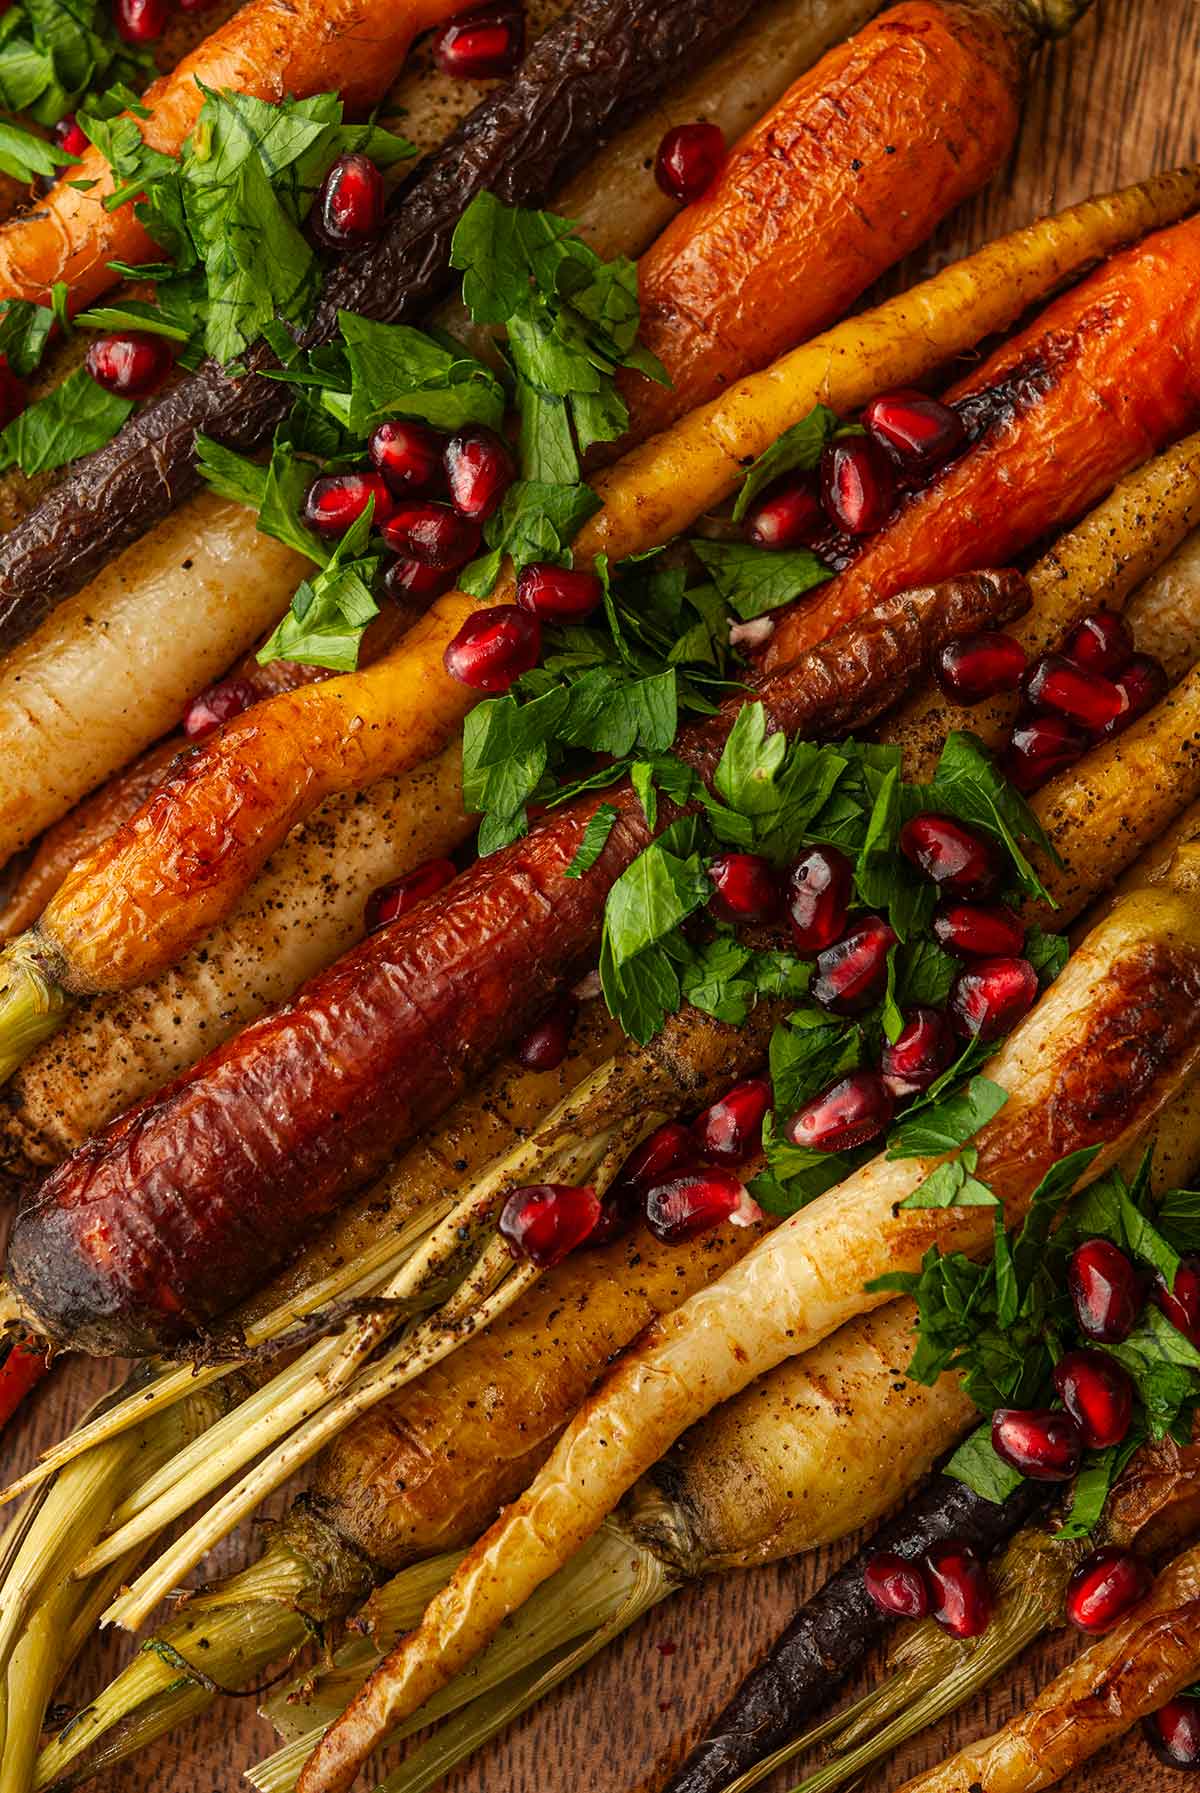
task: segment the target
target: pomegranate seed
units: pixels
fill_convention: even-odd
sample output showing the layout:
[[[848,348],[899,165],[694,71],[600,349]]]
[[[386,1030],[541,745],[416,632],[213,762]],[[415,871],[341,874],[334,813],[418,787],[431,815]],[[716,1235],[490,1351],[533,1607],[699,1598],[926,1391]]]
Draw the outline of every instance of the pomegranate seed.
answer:
[[[885,1042],[881,1055],[880,1070],[888,1090],[896,1099],[928,1089],[953,1060],[956,1053],[954,1037],[946,1016],[933,1007],[921,1006],[908,1011],[901,1031],[895,1042]]]
[[[977,1038],[985,1042],[994,1041],[1010,1031],[1032,1006],[1038,995],[1037,974],[1027,960],[1017,957],[993,957],[979,960],[965,967],[959,974],[951,990],[950,1009],[958,1032],[966,1039]]]
[[[56,123],[53,132],[53,140],[55,145],[70,155],[82,156],[89,147],[89,140],[78,122],[74,113],[68,113]]]
[[[869,1597],[881,1611],[897,1617],[917,1619],[927,1615],[930,1603],[929,1589],[920,1565],[908,1561],[893,1552],[883,1551],[874,1554],[867,1562],[864,1572],[864,1583]]]
[[[439,486],[442,479],[443,440],[438,433],[425,423],[407,419],[390,419],[377,426],[368,440],[368,454],[372,464],[392,491],[400,495],[423,494]]]
[[[645,1214],[650,1231],[661,1242],[669,1244],[681,1243],[698,1236],[734,1218],[744,1206],[746,1193],[740,1179],[731,1171],[717,1166],[682,1173],[673,1180],[650,1187],[645,1199]]]
[[[507,445],[495,432],[480,424],[458,432],[446,445],[444,463],[451,502],[459,514],[481,524],[495,513],[516,476],[516,469]]]
[[[966,1640],[982,1635],[988,1628],[993,1612],[993,1596],[986,1565],[969,1545],[951,1540],[931,1549],[926,1558],[926,1571],[932,1590],[931,1615],[945,1631],[957,1639]]]
[[[948,901],[940,904],[932,919],[932,930],[937,941],[947,950],[963,956],[1012,956],[1021,954],[1026,930],[1017,915],[1005,903],[982,904]]]
[[[1152,1577],[1141,1560],[1130,1552],[1117,1546],[1108,1546],[1095,1551],[1079,1565],[1067,1586],[1066,1615],[1071,1624],[1088,1635],[1101,1636],[1113,1629],[1142,1599],[1150,1587]]]
[[[412,598],[424,599],[435,596],[450,588],[455,578],[454,569],[433,567],[411,559],[397,558],[389,562],[383,576],[383,589],[388,596],[402,605]]]
[[[772,1090],[769,1081],[761,1077],[738,1083],[700,1114],[693,1124],[692,1131],[702,1156],[708,1161],[730,1166],[739,1166],[754,1156],[761,1146],[763,1121],[772,1104]]]
[[[656,154],[654,172],[659,189],[680,204],[689,204],[700,198],[719,176],[724,165],[726,152],[724,135],[714,123],[696,122],[671,128],[662,138]]]
[[[1087,1337],[1102,1343],[1118,1343],[1128,1337],[1139,1319],[1144,1299],[1140,1277],[1130,1257],[1114,1244],[1102,1237],[1081,1242],[1072,1255],[1068,1271],[1068,1288],[1079,1326]]]
[[[795,948],[801,954],[816,954],[837,942],[845,930],[848,909],[853,893],[853,872],[849,860],[835,848],[814,847],[808,850],[791,868],[787,878],[786,903]]]
[[[536,619],[514,604],[478,611],[468,618],[445,651],[442,661],[448,674],[471,688],[490,692],[505,691],[523,674],[537,664],[541,649],[540,628]]]
[[[1017,690],[1026,671],[1027,658],[1024,649],[1014,637],[1000,631],[986,631],[946,643],[934,656],[932,670],[938,686],[949,699],[962,705],[972,705],[999,694]]]
[[[1173,1289],[1168,1289],[1160,1275],[1153,1291],[1153,1299],[1166,1318],[1195,1346],[1200,1350],[1200,1257],[1190,1256],[1184,1259],[1177,1271]]]
[[[507,1242],[514,1257],[527,1259],[539,1269],[551,1269],[592,1234],[600,1215],[600,1203],[593,1188],[568,1185],[544,1184],[527,1186],[515,1190],[505,1203],[498,1224],[499,1233]]]
[[[369,936],[406,914],[450,883],[458,874],[452,861],[443,857],[426,862],[409,873],[376,889],[368,899],[365,912],[365,929]]]
[[[518,605],[547,622],[578,621],[590,614],[603,600],[603,584],[595,573],[568,569],[549,563],[531,563],[523,568],[518,577],[516,594]]]
[[[306,492],[302,513],[304,523],[325,539],[339,539],[360,517],[370,501],[374,500],[373,524],[385,524],[393,510],[393,501],[384,480],[376,473],[349,472],[322,476],[313,481]]]
[[[1117,1362],[1105,1353],[1085,1349],[1066,1353],[1056,1365],[1053,1374],[1054,1386],[1068,1413],[1075,1422],[1088,1449],[1104,1449],[1120,1444],[1127,1434],[1132,1420],[1134,1390],[1131,1378]]]
[[[445,73],[457,79],[480,80],[505,76],[516,68],[524,52],[526,19],[518,7],[501,5],[482,8],[442,27],[433,37],[433,54],[438,67]]]
[[[868,915],[858,920],[840,939],[817,955],[815,976],[810,985],[810,993],[815,1001],[839,1014],[854,1013],[872,1005],[882,994],[886,980],[888,951],[896,942],[896,934],[889,924],[879,915]]]
[[[589,1247],[606,1245],[629,1232],[637,1223],[641,1210],[641,1203],[639,1193],[627,1184],[613,1185],[601,1201],[599,1217],[586,1242]]]
[[[1119,614],[1102,609],[1082,619],[1071,631],[1062,650],[1063,656],[1080,668],[1114,680],[1120,675],[1133,657],[1134,643],[1128,625]]]
[[[969,899],[986,899],[994,893],[1000,881],[1001,861],[994,846],[949,815],[927,812],[910,819],[900,831],[899,845],[906,858],[923,874],[944,890],[947,895]]]
[[[202,739],[253,704],[257,695],[253,686],[247,679],[231,678],[216,683],[193,698],[185,710],[182,721],[183,731],[190,741]]]
[[[1162,663],[1151,656],[1138,654],[1134,656],[1115,682],[1125,701],[1125,708],[1115,721],[1099,732],[1103,739],[1123,731],[1160,701],[1167,691],[1169,681]]]
[[[171,345],[164,337],[142,332],[131,331],[97,337],[90,345],[85,358],[86,369],[96,383],[109,392],[126,399],[137,400],[145,398],[163,382],[173,367],[174,357]]]
[[[681,1123],[672,1121],[665,1123],[653,1132],[627,1159],[620,1172],[617,1181],[643,1192],[667,1180],[671,1172],[685,1166],[692,1167],[696,1161],[696,1140],[690,1129]]]
[[[871,533],[881,527],[891,512],[895,495],[895,481],[890,462],[869,437],[849,437],[830,444],[824,451],[821,463],[822,502],[828,515],[837,528],[851,535]]]
[[[819,1151],[850,1150],[878,1137],[890,1124],[894,1111],[894,1099],[882,1076],[870,1070],[858,1070],[836,1082],[797,1111],[786,1124],[786,1137],[797,1146]]]
[[[752,504],[746,515],[744,529],[747,540],[758,547],[771,550],[786,550],[813,545],[827,529],[826,518],[812,481],[802,477],[790,477],[776,482]]]
[[[734,924],[755,924],[769,921],[779,913],[780,893],[774,870],[765,858],[751,853],[730,852],[715,857],[706,869],[714,887],[707,903],[710,911],[717,919]]]
[[[1113,681],[1078,666],[1061,655],[1049,654],[1041,657],[1030,669],[1024,681],[1024,697],[1035,709],[1049,711],[1092,733],[1098,732],[1117,720],[1126,708],[1126,696]]]
[[[166,25],[168,14],[167,0],[113,0],[113,20],[118,33],[124,41],[132,45],[151,43],[161,37]]]
[[[1157,1758],[1166,1765],[1181,1770],[1200,1770],[1200,1699],[1188,1695],[1171,1701],[1143,1722],[1144,1733]]]
[[[429,501],[412,501],[399,504],[384,529],[385,540],[390,548],[404,558],[414,559],[428,566],[458,570],[477,553],[482,538],[479,526],[469,519],[462,517],[448,505]]]
[[[5,355],[0,354],[0,428],[5,427],[25,409],[28,403],[28,398],[23,384],[10,368]]]
[[[992,1416],[991,1440],[996,1454],[1019,1473],[1032,1480],[1058,1482],[1070,1480],[1078,1469],[1084,1446],[1080,1428],[1069,1414],[1049,1409],[1029,1410],[999,1409]]]
[[[1001,773],[1022,793],[1030,793],[1075,762],[1087,748],[1087,738],[1059,716],[1034,717],[1017,725],[999,762]]]
[[[383,177],[378,167],[363,154],[355,152],[342,155],[330,168],[316,195],[310,215],[313,233],[326,247],[337,248],[361,244],[377,234],[383,223],[386,199]]]
[[[562,1063],[568,1052],[571,1033],[577,1013],[577,1006],[570,998],[556,1006],[517,1046],[515,1056],[522,1067],[539,1072],[555,1070]]]
[[[881,445],[906,474],[913,475],[926,474],[959,452],[966,440],[965,427],[955,410],[916,390],[901,390],[876,398],[863,412],[863,422],[871,437]]]

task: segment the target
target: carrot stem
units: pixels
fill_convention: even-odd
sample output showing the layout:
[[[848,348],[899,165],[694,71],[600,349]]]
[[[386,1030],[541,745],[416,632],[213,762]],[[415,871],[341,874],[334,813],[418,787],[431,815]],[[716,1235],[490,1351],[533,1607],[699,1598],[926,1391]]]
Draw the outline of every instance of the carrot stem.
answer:
[[[53,1035],[72,1006],[72,999],[47,969],[38,952],[35,935],[25,934],[9,944],[0,954],[0,1083],[6,1082],[36,1047]]]

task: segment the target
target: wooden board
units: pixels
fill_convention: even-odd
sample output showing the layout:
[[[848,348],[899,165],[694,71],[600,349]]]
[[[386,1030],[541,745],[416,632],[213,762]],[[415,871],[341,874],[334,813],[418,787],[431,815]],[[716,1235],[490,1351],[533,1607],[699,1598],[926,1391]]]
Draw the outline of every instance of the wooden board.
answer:
[[[844,1551],[717,1580],[690,1590],[655,1612],[590,1668],[444,1785],[452,1793],[627,1793],[656,1786],[660,1768],[718,1705],[804,1597]],[[1068,41],[1042,56],[1017,152],[986,194],[953,220],[904,272],[913,279],[1030,217],[1200,155],[1200,0],[1098,0],[1094,13]],[[272,1748],[272,1733],[246,1702],[227,1702],[189,1732],[97,1783],[110,1793],[232,1793],[242,1769]],[[863,1783],[867,1793],[885,1793],[956,1746],[1005,1722],[1073,1651],[1072,1641],[1060,1638],[1030,1652],[1015,1672],[947,1724],[918,1740],[893,1764]],[[15,1466],[61,1432],[107,1382],[107,1372],[69,1364],[43,1392],[26,1421],[5,1439],[4,1459]],[[1155,1764],[1136,1736],[1063,1785],[1076,1793],[1164,1793],[1184,1783]],[[128,1642],[112,1640],[90,1652],[65,1691],[68,1699],[84,1699],[129,1651]],[[766,1786],[766,1793],[783,1793],[797,1778],[784,1771]],[[232,1547],[208,1565],[213,1576],[238,1560]]]

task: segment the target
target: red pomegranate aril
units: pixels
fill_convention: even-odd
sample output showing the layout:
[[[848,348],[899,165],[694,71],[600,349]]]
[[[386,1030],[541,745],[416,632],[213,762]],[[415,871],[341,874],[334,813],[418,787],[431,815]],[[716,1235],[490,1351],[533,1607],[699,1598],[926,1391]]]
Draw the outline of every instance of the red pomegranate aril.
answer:
[[[516,593],[518,605],[545,621],[554,622],[580,621],[596,609],[603,599],[603,586],[599,577],[591,572],[565,568],[549,563],[531,563],[522,569],[518,577]]]
[[[815,488],[809,478],[791,477],[776,482],[750,506],[745,519],[744,530],[747,541],[758,547],[771,550],[786,550],[813,545],[826,531],[827,520]]]
[[[1095,1238],[1081,1242],[1072,1255],[1068,1269],[1068,1289],[1079,1327],[1088,1338],[1106,1344],[1119,1343],[1129,1336],[1140,1317],[1144,1299],[1142,1280],[1133,1262],[1127,1254],[1109,1240]]]
[[[149,333],[132,331],[100,336],[90,344],[85,360],[85,368],[95,382],[107,391],[122,398],[133,400],[145,398],[163,382],[173,367],[174,355],[168,339]]]
[[[786,887],[786,905],[795,949],[802,954],[816,954],[838,942],[845,930],[849,905],[853,894],[853,872],[849,860],[835,848],[815,847],[806,851],[789,870]]]
[[[1134,642],[1128,625],[1120,614],[1102,609],[1082,619],[1070,632],[1062,649],[1063,656],[1079,667],[1114,680],[1124,671],[1134,654]]]
[[[712,123],[699,121],[675,127],[667,131],[661,140],[656,154],[654,172],[659,189],[680,204],[690,204],[702,196],[719,176],[724,165],[726,153],[724,135],[718,126]]]
[[[641,1213],[640,1193],[629,1185],[621,1183],[613,1185],[601,1200],[599,1216],[585,1243],[589,1248],[606,1245],[628,1233],[636,1225]]]
[[[1125,700],[1125,708],[1113,723],[1099,733],[1102,739],[1123,731],[1160,701],[1167,691],[1169,682],[1165,669],[1160,661],[1148,655],[1138,654],[1131,660],[1115,683]]]
[[[368,454],[372,464],[395,494],[407,496],[421,495],[440,487],[443,475],[443,440],[439,433],[423,422],[401,418],[386,420],[375,428],[368,441]]]
[[[1143,1722],[1144,1735],[1158,1759],[1167,1766],[1183,1771],[1200,1771],[1200,1698],[1184,1695],[1171,1701]]]
[[[457,875],[457,869],[450,859],[438,858],[426,862],[409,873],[376,889],[369,897],[365,913],[366,933],[373,934],[406,914],[450,883]]]
[[[23,382],[13,373],[8,364],[6,355],[0,354],[0,428],[5,427],[19,415],[27,406],[28,398]]]
[[[942,1629],[957,1639],[966,1640],[982,1635],[987,1629],[992,1617],[994,1600],[986,1565],[969,1544],[948,1541],[933,1548],[926,1557],[925,1568],[931,1589],[931,1615]]]
[[[1041,787],[1050,779],[1076,762],[1088,747],[1087,737],[1063,718],[1055,716],[1042,716],[1024,720],[1016,725],[999,760],[999,767],[1004,777],[1022,793],[1027,794]]]
[[[868,534],[880,528],[890,515],[895,497],[895,479],[890,461],[868,436],[858,436],[831,443],[824,451],[821,463],[821,496],[826,513],[837,528],[851,535]]]
[[[1085,1447],[1089,1449],[1106,1449],[1121,1443],[1127,1434],[1132,1420],[1134,1392],[1132,1380],[1119,1363],[1103,1352],[1084,1349],[1066,1353],[1055,1366],[1053,1373],[1054,1387],[1066,1410],[1079,1428]]]
[[[1077,1472],[1083,1451],[1083,1441],[1079,1426],[1068,1413],[1050,1409],[997,1409],[992,1418],[991,1441],[997,1456],[1020,1474],[1032,1480],[1059,1482],[1070,1480]]]
[[[709,862],[707,869],[713,888],[708,900],[708,909],[717,919],[735,925],[750,925],[770,921],[780,912],[781,896],[775,871],[764,857],[752,853],[729,852],[717,856]]]
[[[56,146],[70,155],[81,157],[89,147],[89,139],[77,120],[75,113],[68,113],[58,121],[53,130],[53,140]]]
[[[383,575],[383,588],[388,597],[403,605],[409,604],[412,599],[426,599],[439,595],[453,584],[455,574],[453,569],[428,566],[418,561],[404,558],[396,558],[388,563]]]
[[[858,1070],[839,1080],[798,1110],[787,1123],[785,1131],[788,1140],[799,1147],[819,1151],[851,1150],[870,1141],[885,1132],[894,1114],[894,1099],[882,1076],[870,1070]]]
[[[893,1552],[879,1551],[869,1559],[864,1570],[864,1584],[869,1597],[881,1611],[899,1618],[920,1619],[928,1614],[930,1603],[929,1589],[920,1564],[908,1561]]]
[[[1127,697],[1113,681],[1079,666],[1062,655],[1049,654],[1041,657],[1030,669],[1024,681],[1023,690],[1026,701],[1036,710],[1054,713],[1090,733],[1099,732],[1117,720],[1127,708]]]
[[[383,223],[386,201],[385,187],[381,170],[362,153],[352,152],[340,157],[328,171],[317,193],[310,215],[312,229],[317,238],[328,247],[339,248],[361,244],[377,234]]]
[[[929,1006],[921,1006],[907,1012],[901,1032],[895,1042],[885,1042],[881,1055],[880,1071],[888,1090],[896,1098],[922,1092],[931,1086],[957,1055],[955,1041],[948,1019],[942,1012]]]
[[[189,740],[200,740],[211,733],[255,702],[256,694],[253,685],[246,679],[230,678],[219,682],[201,692],[191,700],[184,713],[182,721],[183,731]]]
[[[993,895],[1000,882],[1000,858],[994,846],[951,816],[935,812],[926,812],[909,819],[900,832],[899,843],[902,853],[918,870],[941,888],[946,895],[974,900],[985,899]]]
[[[130,45],[141,45],[153,42],[160,38],[166,26],[168,15],[168,0],[113,0],[113,21],[119,36]]]
[[[1038,977],[1031,964],[1023,958],[1006,956],[981,959],[965,966],[956,979],[950,994],[950,1009],[956,1028],[963,1038],[991,1042],[1008,1033],[1033,1005],[1038,995]]]
[[[456,570],[466,564],[478,551],[482,538],[479,526],[444,503],[417,500],[403,502],[396,506],[383,531],[388,546],[403,558],[414,559],[429,566]]]
[[[564,1061],[569,1047],[571,1032],[577,1013],[577,1005],[569,999],[556,1005],[542,1021],[524,1037],[515,1050],[516,1059],[524,1068],[540,1072],[554,1070]]]
[[[863,422],[869,434],[908,475],[926,474],[958,453],[966,439],[965,427],[955,410],[916,390],[901,390],[875,398],[863,412]]]
[[[372,519],[374,526],[385,526],[393,511],[393,501],[384,480],[376,473],[349,472],[318,477],[307,489],[302,512],[303,521],[324,539],[339,539],[360,517],[372,500],[374,504]]]
[[[453,436],[445,447],[444,464],[451,502],[459,514],[481,524],[495,513],[516,476],[516,468],[507,445],[497,433],[481,425],[476,425]]]
[[[1200,1350],[1200,1257],[1192,1255],[1183,1259],[1176,1273],[1173,1289],[1169,1289],[1161,1275],[1156,1281],[1152,1296],[1155,1303],[1167,1319],[1195,1346]]]
[[[449,675],[473,689],[491,692],[505,692],[517,679],[536,665],[541,651],[540,627],[535,617],[514,605],[483,609],[470,616],[446,649],[442,660]]]
[[[695,1165],[697,1149],[695,1137],[688,1127],[679,1122],[669,1121],[660,1126],[633,1152],[622,1167],[617,1180],[618,1184],[631,1186],[641,1192],[667,1181],[672,1171]]]
[[[1017,690],[1026,671],[1027,657],[1024,649],[1015,638],[1001,631],[986,631],[946,643],[933,658],[932,669],[937,684],[946,697],[960,705],[972,705],[997,695]]]
[[[1095,1551],[1078,1566],[1068,1585],[1065,1605],[1068,1622],[1090,1636],[1101,1636],[1112,1630],[1138,1603],[1149,1590],[1152,1578],[1146,1565],[1131,1552],[1117,1546],[1108,1546]]]
[[[742,1165],[761,1148],[763,1121],[772,1104],[771,1084],[766,1079],[756,1078],[739,1082],[701,1113],[693,1123],[692,1132],[702,1157],[708,1161],[732,1167]]]
[[[882,994],[887,976],[887,954],[898,938],[893,929],[881,916],[871,914],[861,918],[836,942],[819,953],[816,958],[816,973],[810,985],[812,999],[838,1014],[852,1014],[872,1005]]]
[[[932,930],[935,938],[943,948],[960,956],[971,957],[1015,956],[1021,953],[1025,938],[1025,928],[1016,913],[1007,905],[998,903],[984,904],[949,900],[940,904],[932,919]]]
[[[433,38],[433,57],[443,72],[457,79],[478,80],[504,77],[515,69],[523,54],[525,38],[525,18],[519,7],[502,5],[467,14],[441,28]]]
[[[740,1179],[730,1170],[714,1166],[686,1172],[669,1181],[650,1187],[645,1198],[645,1215],[650,1231],[661,1243],[672,1244],[685,1242],[735,1218],[746,1201],[746,1193]]]
[[[514,1257],[527,1259],[539,1269],[551,1269],[591,1235],[600,1217],[600,1203],[593,1187],[552,1184],[525,1186],[514,1191],[501,1210],[498,1228]]]

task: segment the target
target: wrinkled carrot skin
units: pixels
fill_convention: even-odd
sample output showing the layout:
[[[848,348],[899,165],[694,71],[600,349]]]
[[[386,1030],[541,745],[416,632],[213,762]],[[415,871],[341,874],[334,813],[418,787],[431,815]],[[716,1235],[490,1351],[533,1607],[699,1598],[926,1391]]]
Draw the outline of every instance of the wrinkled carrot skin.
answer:
[[[876,278],[929,235],[943,216],[986,183],[1002,162],[1016,136],[1020,87],[1031,35],[1010,16],[951,0],[904,0],[821,59],[735,147],[714,190],[682,212],[640,260],[641,340],[661,359],[673,383],[668,389],[633,374],[621,379],[636,438],[657,432],[749,371],[758,369],[837,319]],[[796,267],[812,270],[812,278],[796,280]]]
[[[270,102],[337,89],[350,115],[367,112],[386,94],[415,36],[462,10],[468,0],[252,0],[147,90],[143,98],[152,115],[139,123],[147,143],[165,153],[177,154],[197,119],[204,98],[197,81],[212,89],[233,89]],[[72,312],[84,308],[118,281],[108,263],[115,259],[134,264],[159,259],[160,251],[135,217],[132,203],[108,213],[102,202],[114,190],[109,164],[97,149],[89,147],[78,164],[71,165],[36,209],[0,228],[0,300],[23,299],[48,305],[55,282],[67,282]],[[83,192],[68,183],[85,180],[97,183]]]
[[[597,940],[609,887],[650,838],[641,805],[628,785],[565,805],[504,851],[480,861],[429,902],[367,940],[305,986],[291,1003],[257,1022],[98,1134],[52,1172],[13,1224],[9,1280],[46,1336],[92,1352],[136,1353],[163,1345],[233,1304],[302,1243],[304,1234],[375,1173],[398,1146],[436,1118],[499,1050],[543,1012],[556,988]],[[900,598],[763,689],[771,725],[803,734],[837,732],[871,719],[921,665],[935,643],[1020,614],[1029,590],[1015,573],[982,574]],[[676,750],[703,775],[712,770],[741,698],[715,719],[683,732]],[[565,876],[599,803],[613,803],[619,815],[597,863],[580,879]]]
[[[839,577],[782,617],[761,661],[765,669],[777,669],[880,597],[931,574],[947,578],[971,565],[1012,559],[1046,532],[1073,519],[1097,501],[1127,472],[1195,425],[1200,416],[1200,218],[1192,218],[1119,255],[1054,304],[946,395],[953,401],[999,389],[1004,395],[994,422],[968,451],[906,505]]]

